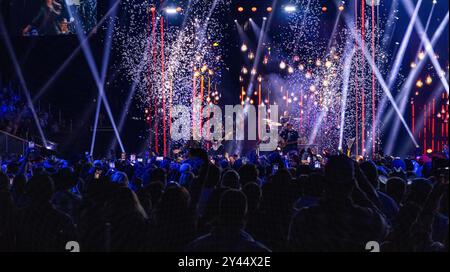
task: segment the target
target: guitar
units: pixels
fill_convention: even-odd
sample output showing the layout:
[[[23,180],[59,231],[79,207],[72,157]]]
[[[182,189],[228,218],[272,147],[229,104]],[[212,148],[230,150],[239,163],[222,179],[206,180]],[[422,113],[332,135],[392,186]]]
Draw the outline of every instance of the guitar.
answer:
[[[294,141],[287,141],[282,138],[280,138],[278,145],[279,147],[283,149],[284,148],[289,145],[294,144],[298,144],[298,140]]]

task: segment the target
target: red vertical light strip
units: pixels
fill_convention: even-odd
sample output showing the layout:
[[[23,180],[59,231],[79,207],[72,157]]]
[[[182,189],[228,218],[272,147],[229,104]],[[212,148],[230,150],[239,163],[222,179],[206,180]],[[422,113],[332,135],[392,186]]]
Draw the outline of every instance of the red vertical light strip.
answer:
[[[166,124],[166,107],[165,102],[166,104],[165,83],[165,64],[164,43],[164,20],[162,16],[161,16],[160,20],[160,24],[161,46],[161,68],[162,100],[162,107],[163,135],[163,152],[164,156],[167,156],[167,145]]]
[[[207,128],[206,136],[208,140],[210,136],[210,117],[211,113],[210,108],[210,102],[208,102],[208,100],[211,101],[211,94],[210,96],[211,90],[211,78],[212,77],[208,76],[208,80],[207,95],[207,119],[206,123],[208,130]],[[207,148],[208,150],[210,147],[208,143]]]
[[[195,113],[194,115],[195,110],[195,106],[196,90],[197,72],[196,68],[194,66],[193,83],[192,100],[192,112],[191,116],[192,122],[192,134],[193,138],[194,136],[195,130],[194,132],[195,124],[194,126],[195,118]]]
[[[262,84],[263,83],[259,82],[258,91],[258,104],[256,108],[257,112],[258,120],[258,136],[257,140],[260,140],[261,136],[260,134],[261,128],[260,129],[261,125],[259,115],[259,106],[261,106],[262,100]]]
[[[411,107],[412,117],[411,126],[413,135],[415,135],[415,108],[414,101],[411,101]]]
[[[425,103],[424,108],[424,118],[423,123],[424,121],[423,132],[423,154],[426,154],[426,148],[427,150],[426,141],[427,125],[427,106]]]
[[[202,134],[202,108],[203,104],[204,88],[204,77],[202,74],[200,81],[200,108],[199,119],[200,125],[199,123],[200,129],[200,133],[201,137],[203,137]]]
[[[372,68],[372,155],[373,157],[376,151],[375,149],[376,133],[376,87],[375,74],[373,70]],[[371,32],[372,40],[372,60],[374,64],[375,62],[375,4],[374,0],[372,0],[372,34]]]
[[[365,0],[361,0],[361,41],[362,63],[361,67],[362,71],[362,75],[361,102],[361,140],[362,154],[364,157],[365,141],[365,83],[365,60],[364,56],[365,48]]]
[[[432,133],[432,147],[431,147],[434,151],[435,147],[435,99],[433,99],[432,110],[432,131],[431,129]]]

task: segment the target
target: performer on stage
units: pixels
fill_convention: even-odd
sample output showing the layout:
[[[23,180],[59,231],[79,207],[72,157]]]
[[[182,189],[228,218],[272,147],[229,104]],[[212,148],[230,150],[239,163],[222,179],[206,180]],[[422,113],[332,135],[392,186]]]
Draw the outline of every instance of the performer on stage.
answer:
[[[281,146],[284,152],[286,153],[292,151],[298,151],[298,143],[299,135],[297,131],[293,129],[293,125],[292,124],[288,122],[285,127],[280,134],[281,140]]]
[[[290,117],[288,113],[288,111],[284,111],[282,116],[280,118],[280,122],[282,126],[284,126],[290,121]]]
[[[63,8],[63,6],[55,0],[45,0],[41,7],[37,16],[32,20],[31,24],[27,25],[23,30],[22,34],[27,35],[32,28],[37,28],[38,34],[41,35],[53,35],[60,34],[60,18]]]

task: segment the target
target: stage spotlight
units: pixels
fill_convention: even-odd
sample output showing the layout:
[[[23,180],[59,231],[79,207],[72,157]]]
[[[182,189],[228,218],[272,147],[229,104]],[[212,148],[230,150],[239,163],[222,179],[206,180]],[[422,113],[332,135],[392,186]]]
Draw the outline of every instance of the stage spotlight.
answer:
[[[325,66],[328,68],[330,68],[332,66],[332,62],[328,60],[325,62]]]
[[[155,12],[156,10],[156,9],[153,5],[150,9],[151,12]]]
[[[167,7],[165,10],[166,13],[169,14],[176,14],[177,12],[177,8],[171,7]]]
[[[279,65],[280,70],[281,69],[285,69],[286,67],[286,63],[283,61],[281,61]]]
[[[427,85],[431,85],[432,81],[433,81],[431,76],[429,74],[426,79],[426,83]]]
[[[418,55],[419,60],[423,60],[425,57],[425,53],[422,51],[420,51]]]
[[[296,6],[292,5],[288,5],[284,7],[284,11],[290,13],[295,12],[296,10]]]
[[[254,59],[254,57],[255,57],[253,52],[249,52],[248,57],[250,60]]]
[[[433,153],[433,150],[432,149],[428,149],[426,150],[427,154],[429,154]]]
[[[321,12],[327,12],[328,8],[325,6],[323,6],[321,10],[323,11]]]
[[[338,8],[339,11],[343,11],[344,10],[344,6],[342,5],[341,4]]]
[[[243,12],[244,10],[244,8],[240,6],[237,8],[238,12]]]
[[[416,87],[420,88],[423,87],[423,82],[420,78],[416,83]]]
[[[251,10],[252,12],[256,12],[257,11],[257,7],[252,7]]]
[[[292,74],[294,71],[294,70],[291,66],[289,67],[288,68],[288,73]]]
[[[251,75],[256,75],[257,71],[256,73],[256,69],[253,68],[251,71]]]
[[[272,12],[273,8],[270,6],[266,8],[267,13],[268,12]]]
[[[244,43],[243,45],[242,43],[241,50],[242,52],[246,52],[248,49],[247,45]]]
[[[176,10],[178,13],[181,13],[182,9],[181,7],[177,7]]]
[[[263,20],[267,20],[267,17],[263,17]]]
[[[417,66],[415,62],[411,62],[410,67],[411,68],[413,69],[417,67],[415,66]]]
[[[304,66],[305,65],[301,64],[298,66],[299,70],[303,71],[304,70]]]

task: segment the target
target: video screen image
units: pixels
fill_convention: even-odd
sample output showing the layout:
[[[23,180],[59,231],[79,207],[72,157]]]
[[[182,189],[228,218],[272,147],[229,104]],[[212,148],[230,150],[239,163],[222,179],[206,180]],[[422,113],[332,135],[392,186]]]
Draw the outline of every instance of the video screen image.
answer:
[[[31,36],[64,35],[76,34],[78,30],[86,33],[92,30],[97,23],[97,0],[16,0],[11,2],[10,19],[10,34],[14,35]]]

